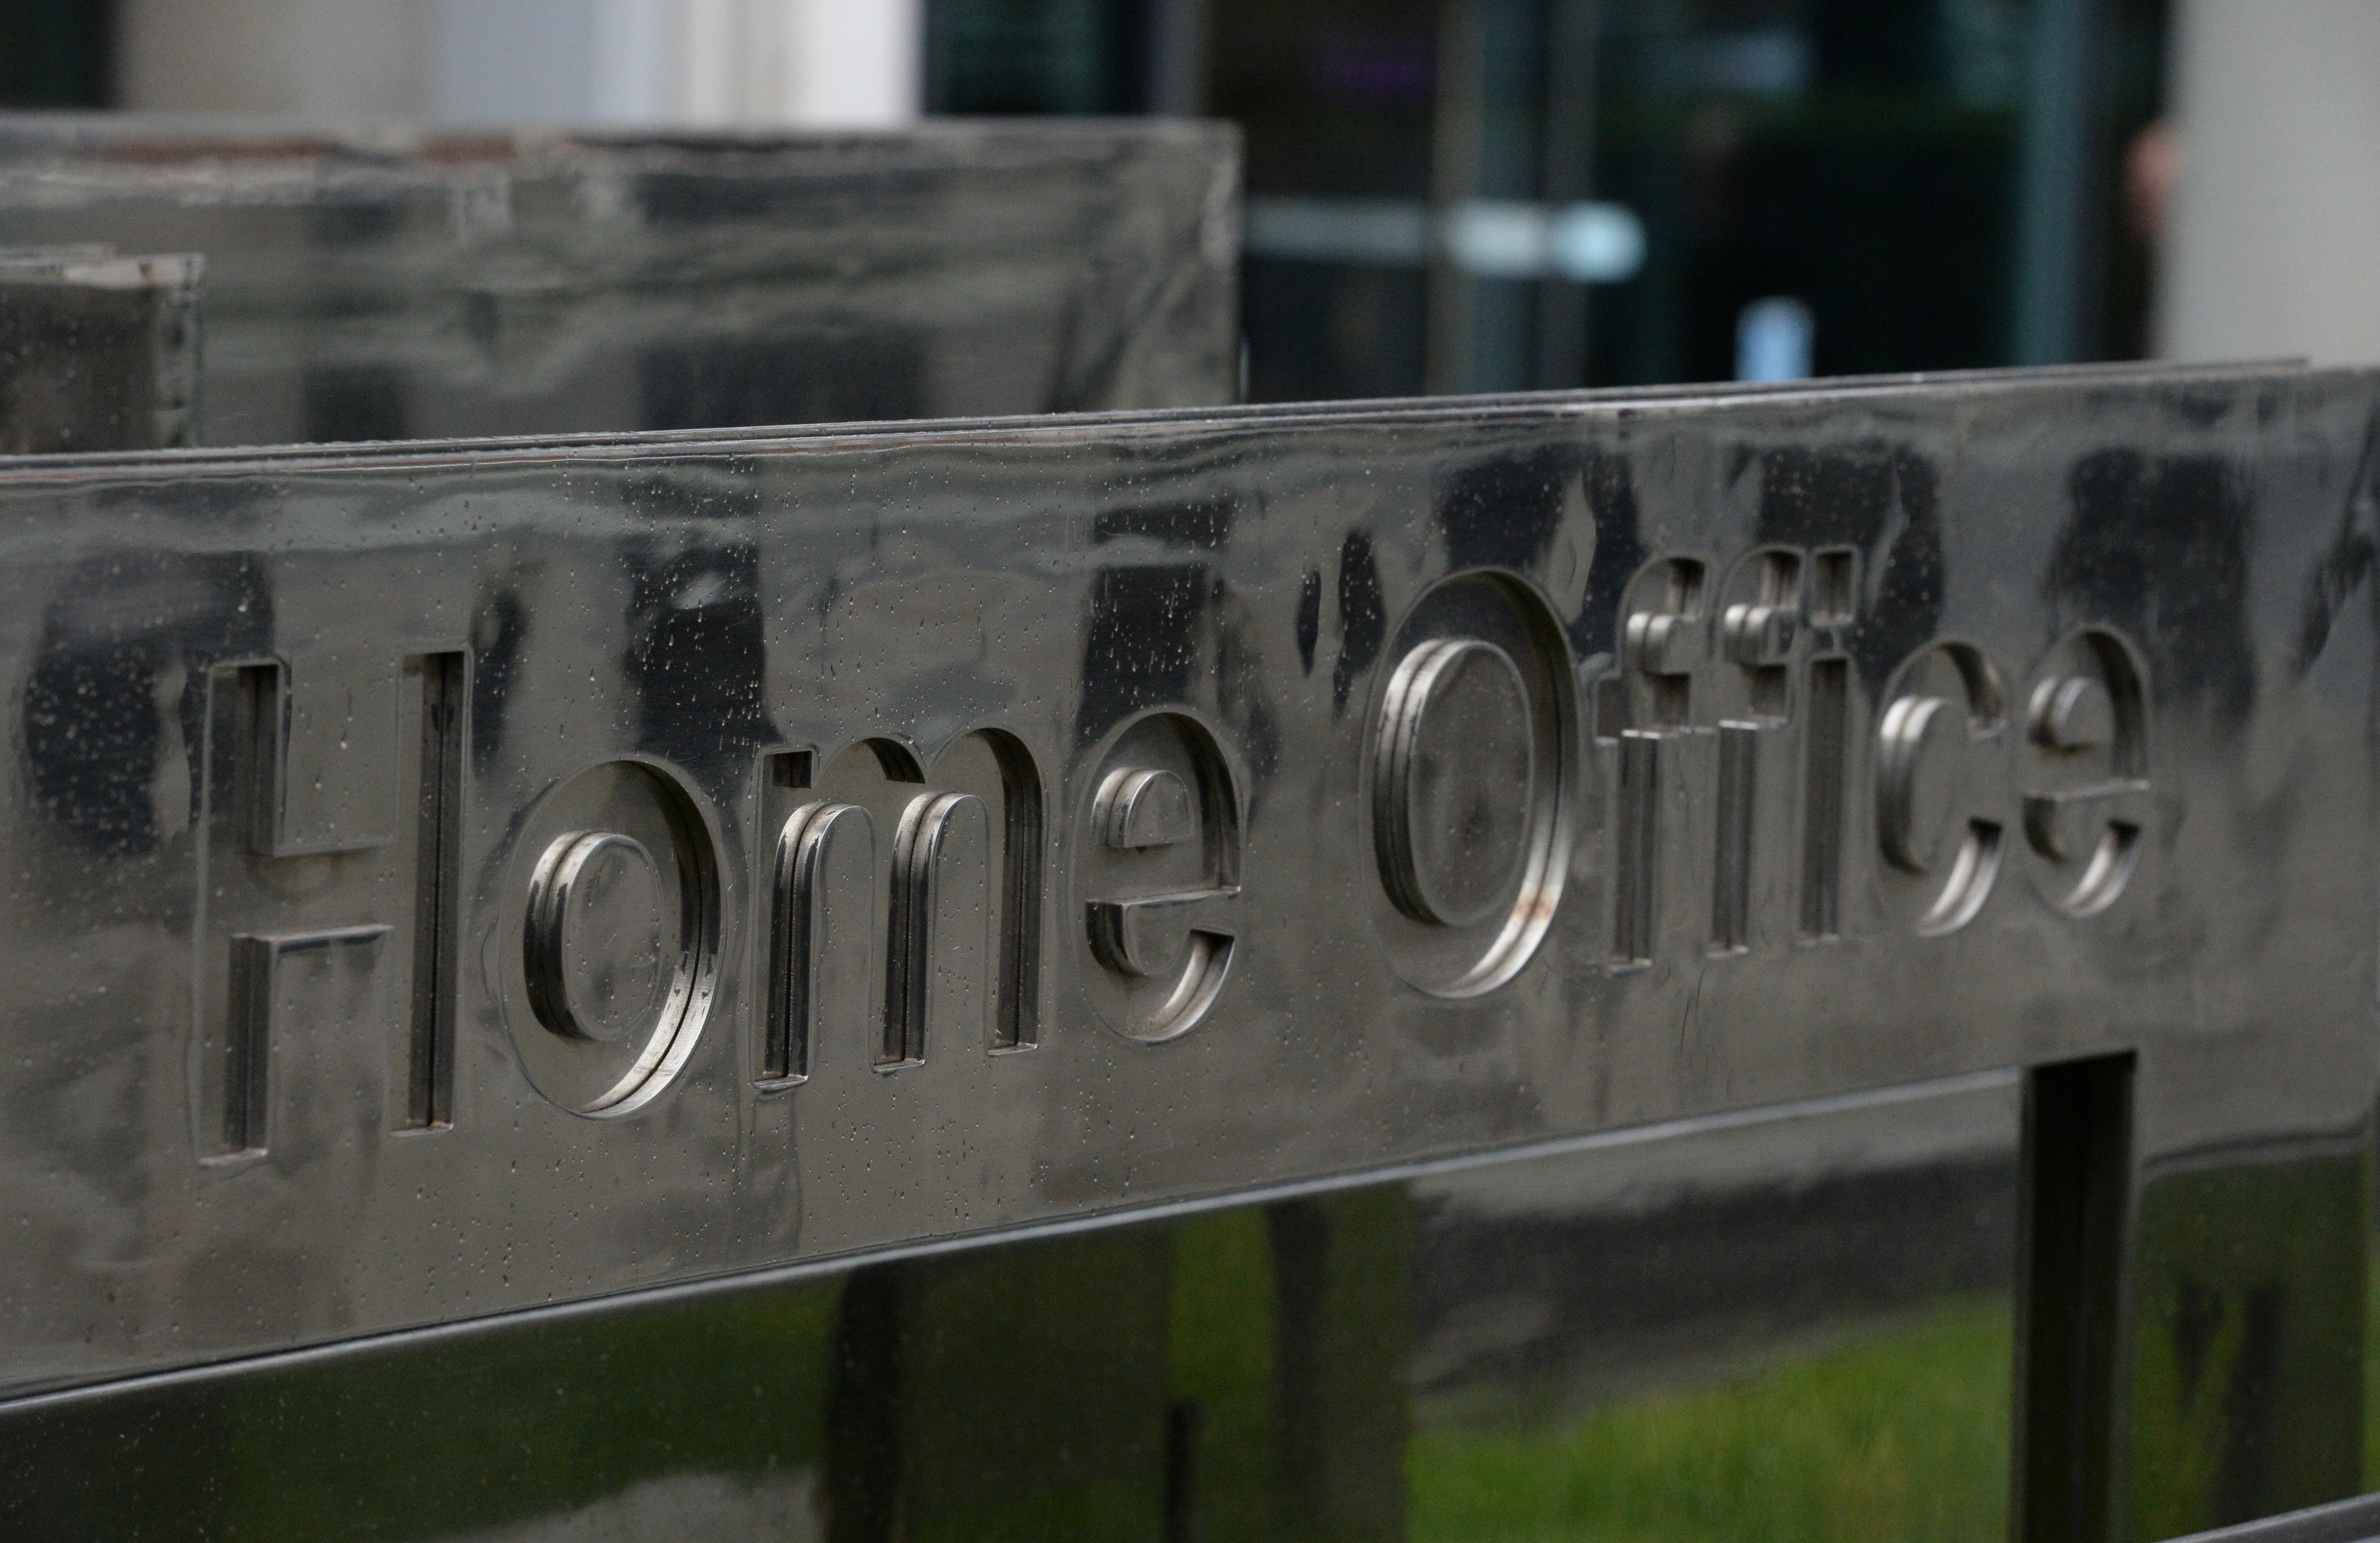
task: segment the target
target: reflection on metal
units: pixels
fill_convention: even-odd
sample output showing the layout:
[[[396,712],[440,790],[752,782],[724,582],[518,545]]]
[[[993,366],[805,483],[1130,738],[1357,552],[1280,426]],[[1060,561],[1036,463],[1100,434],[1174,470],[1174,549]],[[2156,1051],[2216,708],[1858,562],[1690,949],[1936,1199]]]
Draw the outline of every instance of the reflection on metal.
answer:
[[[2295,1512],[2236,1526],[2195,1534],[2171,1543],[2372,1543],[2380,1538],[2380,1494],[2368,1494],[2354,1499]]]
[[[2026,1075],[2022,1186],[2020,1383],[2015,1428],[2017,1536],[2029,1539],[2094,1539],[2108,1537],[2123,1504],[2119,1395],[2124,1373],[2119,1325],[2123,1310],[2126,1228],[2135,1224],[2129,1171],[2136,1143],[2138,1070],[2133,1057],[2118,1053],[2035,1067]]]
[[[205,417],[195,440],[238,443],[633,430],[1214,404],[1231,400],[1236,379],[1237,140],[1228,128],[1182,121],[1070,126],[936,123],[892,133],[557,134],[289,128],[172,119],[0,117],[0,247],[108,243],[205,252]],[[157,396],[158,431],[129,418],[97,440],[40,438],[30,402],[0,412],[19,425],[3,449],[129,448],[192,443],[195,335],[157,354],[176,362],[186,386]],[[153,293],[102,294],[84,261],[72,286],[84,306],[130,307],[125,347],[149,347],[149,315],[189,332],[195,259],[120,260],[149,264]],[[77,357],[114,390],[137,378],[92,346],[103,318],[92,313]],[[54,332],[69,294],[51,283],[40,299]]]
[[[205,263],[198,255],[120,256],[103,243],[42,249],[0,246],[0,455],[173,448],[193,443],[200,389],[200,288]]]
[[[2008,1494],[2018,1104],[2013,1078],[1987,1076],[1602,1136],[1547,1157],[1441,1166],[1401,1185],[1319,1194],[633,1307],[573,1309],[0,1407],[0,1517],[128,1536],[160,1512],[189,1529],[306,1534],[325,1516],[366,1516],[395,1537],[888,1537],[893,1514],[952,1535],[1187,1536],[1245,1543],[1285,1536],[1469,1537],[1588,1525],[1763,1542],[1782,1514],[1888,1537],[2000,1535]],[[984,1430],[1064,1430],[1057,1453],[984,1440]],[[621,1408],[672,1440],[620,1440]],[[106,1470],[137,1476],[85,1489],[78,1477]],[[1075,1525],[1092,1496],[1105,1525]]]
[[[2012,1078],[1994,1075],[1775,1112],[1764,1119],[1697,1123],[1560,1154],[1415,1178],[1411,1364],[1410,1537],[1624,1536],[1718,1537],[2007,1537],[2018,1198],[2019,1102]]]
[[[46,1441],[117,1396],[216,1413],[239,1377],[179,1369],[385,1334],[394,1358],[476,1317],[591,1323],[611,1294],[848,1275],[808,1334],[838,1447],[814,1460],[828,1506],[983,1504],[1063,1478],[1056,1457],[1002,1489],[947,1455],[959,1412],[1038,1294],[1068,1313],[1113,1268],[1105,1365],[1141,1390],[1091,1422],[1145,1516],[1192,1492],[1209,1409],[1269,1410],[1287,1515],[1390,1528],[1413,1345],[1459,1359],[1463,1330],[1418,1282],[1436,1225],[1401,1178],[1527,1186],[1530,1154],[1602,1175],[1625,1135],[1989,1073],[2026,1100],[1997,1272],[1956,1343],[2017,1368],[2014,1500],[2036,1537],[2158,1536],[2355,1487],[2374,1058],[2370,608],[2372,374],[2214,369],[733,434],[96,459],[0,466],[0,674],[21,749],[0,763],[11,997],[0,1009],[0,1178],[13,1210],[0,1419]],[[1160,1274],[1201,1268],[1150,1243],[1160,1220],[1226,1233],[1262,1200],[1261,1226],[1201,1280],[1277,1330],[1188,1415],[1145,1395],[1195,1367],[1160,1354]],[[960,1245],[1138,1220],[1060,1264]],[[1524,1295],[1516,1242],[1462,1298]]]

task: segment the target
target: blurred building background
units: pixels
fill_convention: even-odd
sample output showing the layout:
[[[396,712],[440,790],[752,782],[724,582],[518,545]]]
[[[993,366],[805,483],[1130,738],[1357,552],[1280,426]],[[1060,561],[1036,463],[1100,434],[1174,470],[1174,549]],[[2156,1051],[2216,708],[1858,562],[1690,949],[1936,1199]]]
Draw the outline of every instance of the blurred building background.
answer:
[[[1245,126],[1248,192],[1244,306],[1252,398],[1294,399],[2049,363],[2163,355],[2380,359],[2380,0],[0,0],[0,93],[10,105],[407,117],[444,123],[885,126],[929,114],[1211,114]]]

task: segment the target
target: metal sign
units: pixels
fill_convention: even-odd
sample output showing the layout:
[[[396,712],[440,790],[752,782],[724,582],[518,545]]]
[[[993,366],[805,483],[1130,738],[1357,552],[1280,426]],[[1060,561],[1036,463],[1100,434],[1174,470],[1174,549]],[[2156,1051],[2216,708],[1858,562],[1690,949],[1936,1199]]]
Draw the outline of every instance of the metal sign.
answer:
[[[723,425],[1193,406],[1230,399],[1236,377],[1237,134],[1227,126],[1187,122],[925,123],[896,132],[602,134],[284,125],[121,116],[0,116],[0,247],[115,243],[128,249],[206,254],[204,421],[188,392],[158,406],[183,407],[176,436],[62,446],[92,449],[707,428]]]
[[[18,735],[4,807],[13,990],[1,1015],[6,1380],[25,1391],[458,1318],[1463,1161],[1642,1124],[2005,1067],[2030,1067],[2027,1442],[2089,1453],[2085,1504],[2106,1504],[2125,1396],[2186,1277],[2261,1224],[2193,1179],[2362,1161],[2374,1094],[2370,551],[2380,382],[2363,373],[2207,371],[2065,375],[661,438],[12,463],[0,477],[0,657]],[[2358,1322],[2285,1291],[2275,1307],[2275,1411],[2330,1398]],[[2363,1236],[2358,1186],[2303,1224]],[[2174,1225],[2197,1241],[2170,1259],[2141,1251]]]
[[[189,445],[198,409],[200,347],[198,311],[203,260],[196,255],[124,257],[104,245],[44,249],[0,247],[0,452],[12,455],[129,450]]]

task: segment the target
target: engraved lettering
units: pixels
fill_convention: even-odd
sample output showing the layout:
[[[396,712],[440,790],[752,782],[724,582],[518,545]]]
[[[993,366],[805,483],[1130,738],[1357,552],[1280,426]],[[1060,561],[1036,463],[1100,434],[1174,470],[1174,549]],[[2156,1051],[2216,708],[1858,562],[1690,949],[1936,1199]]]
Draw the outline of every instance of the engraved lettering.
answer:
[[[209,1160],[261,1156],[270,1148],[273,1047],[286,1027],[334,1023],[372,1024],[379,1020],[378,984],[380,944],[393,929],[382,924],[298,932],[236,935],[230,942],[230,1004],[225,1033],[211,1056],[212,1101],[220,1116]]]
[[[1723,720],[1718,727],[1718,775],[1711,948],[1718,954],[1742,953],[1749,947],[1752,924],[1752,884],[1762,726],[1758,723]]]
[[[990,862],[989,818],[982,800],[969,794],[936,793],[912,798],[894,834],[883,1037],[876,1065],[884,1071],[925,1063],[929,1043],[974,1042],[985,1031]]]
[[[2054,908],[2071,917],[2088,917],[2110,906],[2124,892],[2138,863],[2150,799],[2143,670],[2133,649],[2108,628],[2085,626],[2060,642],[2036,672],[2035,682],[2027,694],[2027,734],[2022,754],[2022,809],[2030,871],[2039,893]]]
[[[1654,940],[1655,881],[1659,827],[1658,796],[1662,782],[1660,761],[1662,737],[1647,731],[1625,730],[1620,735],[1615,853],[1614,963],[1628,967],[1650,964]]]
[[[928,765],[905,742],[887,737],[860,738],[830,758],[809,748],[764,755],[759,793],[762,827],[779,832],[772,854],[765,1012],[760,1016],[756,1071],[763,1087],[791,1087],[810,1075],[809,1059],[835,1024],[868,1024],[868,1063],[886,1072],[921,1065],[927,1044],[981,1043],[994,1055],[1033,1049],[1038,1039],[1042,969],[1043,818],[1041,776],[1031,751],[1010,732],[984,727],[958,735]],[[1131,813],[1136,827],[1160,828],[1169,817],[1162,788],[1151,787]],[[876,866],[880,831],[887,861]]]
[[[645,1032],[661,1006],[672,964],[669,905],[662,873],[650,851],[634,837],[615,832],[568,832],[552,839],[532,876],[523,943],[530,1003],[540,1021],[557,1036],[601,1044],[619,1045]]]
[[[1597,727],[1620,743],[1612,949],[1614,967],[1625,969],[1650,965],[1661,939],[1678,929],[1670,916],[1686,898],[1670,895],[1662,875],[1700,871],[1690,850],[1700,832],[1683,803],[1707,757],[1708,731],[1695,728],[1695,679],[1709,661],[1710,631],[1704,610],[1705,565],[1694,558],[1655,560],[1630,582],[1621,621],[1619,680],[1600,699],[1616,721]]]
[[[451,1122],[468,669],[459,650],[399,657],[395,650],[367,647],[351,651],[316,650],[282,660],[224,662],[210,669],[200,746],[199,903],[194,916],[200,1041],[230,1051],[252,1034],[261,964],[241,939],[339,933],[365,925],[337,914],[370,893],[409,895],[406,928],[392,930],[406,952],[389,963],[410,984],[401,1027],[389,1043],[392,1126],[438,1130]],[[213,1149],[212,1095],[194,1112],[203,1148]],[[396,790],[409,783],[415,792],[408,817],[401,819]]]
[[[1387,889],[1398,908],[1415,920],[1439,926],[1464,926],[1483,919],[1505,905],[1525,861],[1537,771],[1526,687],[1511,656],[1493,644],[1475,638],[1439,638],[1413,649],[1393,673],[1382,717],[1379,774],[1375,785],[1375,837]]]
[[[251,731],[257,735],[249,787],[251,851],[277,857],[357,850],[390,844],[397,838],[398,668],[394,652],[370,650],[362,661],[328,654],[303,657],[294,664],[273,662],[239,667],[242,688],[257,695]]]
[[[876,847],[873,821],[865,808],[846,803],[817,802],[802,806],[786,822],[777,845],[767,1030],[762,1070],[763,1081],[787,1085],[809,1075],[811,1046],[824,1042],[831,1025],[871,1023],[877,1019],[879,973],[870,967],[878,923]]]
[[[1950,641],[1923,650],[1895,672],[1878,723],[1876,752],[1876,822],[1880,847],[1900,889],[1912,896],[1910,926],[1922,936],[1944,936],[1972,922],[1988,898],[2001,867],[2003,824],[1998,786],[2006,726],[1998,674],[1973,646]]]
[[[1098,820],[1106,844],[1119,850],[1142,850],[1173,845],[1195,837],[1196,814],[1192,794],[1180,777],[1164,769],[1118,770],[1111,774],[1099,790]]]
[[[1722,591],[1718,625],[1721,655],[1732,668],[1719,682],[1716,806],[1714,817],[1710,949],[1716,954],[1742,954],[1751,945],[1759,879],[1776,861],[1763,862],[1758,844],[1764,833],[1787,830],[1791,816],[1784,778],[1763,774],[1762,765],[1793,720],[1793,667],[1802,653],[1804,565],[1801,553],[1774,547],[1755,553],[1735,565]]]
[[[1567,880],[1578,748],[1576,678],[1566,637],[1545,598],[1515,576],[1478,571],[1457,576],[1423,592],[1390,639],[1393,666],[1374,692],[1365,774],[1370,842],[1379,881],[1373,928],[1401,978],[1430,995],[1457,1000],[1493,991],[1525,968],[1552,923]]]
[[[992,1017],[991,1051],[1000,1053],[1033,1050],[1039,1039],[1043,944],[1044,866],[1047,861],[1042,778],[1030,750],[1012,734],[988,728],[965,736],[936,763],[936,777],[956,783],[962,761],[991,761],[991,775],[973,779],[985,784],[979,791],[995,795],[998,881],[997,929],[998,981]]]
[[[1814,553],[1807,610],[1808,652],[1803,759],[1799,930],[1803,941],[1818,942],[1840,935],[1845,788],[1849,772],[1851,680],[1850,637],[1855,619],[1859,554],[1854,548],[1823,549]]]
[[[1087,982],[1102,1020],[1129,1038],[1155,1042],[1180,1037],[1202,1021],[1221,991],[1236,948],[1236,930],[1228,917],[1239,890],[1239,810],[1232,775],[1209,731],[1184,712],[1156,712],[1130,722],[1108,746],[1081,819],[1077,862],[1090,898],[1084,903],[1085,942],[1096,969]]]
[[[459,651],[419,656],[406,662],[407,677],[419,685],[420,711],[412,858],[415,892],[411,995],[407,1043],[406,1125],[431,1130],[451,1124],[460,925],[461,854],[468,689],[467,656]]]
[[[511,939],[499,987],[516,1051],[534,1087],[562,1107],[585,1115],[613,1116],[642,1108],[670,1086],[697,1044],[715,997],[721,917],[716,838],[696,796],[676,772],[646,759],[601,763],[550,789],[528,813],[517,839]]]

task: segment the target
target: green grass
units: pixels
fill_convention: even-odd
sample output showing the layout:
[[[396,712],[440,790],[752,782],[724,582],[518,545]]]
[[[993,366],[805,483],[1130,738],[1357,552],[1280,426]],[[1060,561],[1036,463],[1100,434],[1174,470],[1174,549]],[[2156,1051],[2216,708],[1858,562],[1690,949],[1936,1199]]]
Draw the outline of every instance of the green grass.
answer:
[[[1644,1395],[1548,1428],[1483,1429],[1447,1425],[1415,1430],[1407,1454],[1409,1535],[1416,1543],[1491,1537],[1501,1543],[1710,1543],[1744,1538],[1761,1543],[2002,1540],[2007,1532],[2011,1346],[2010,1313],[2004,1301],[1961,1303],[1720,1385]]]

